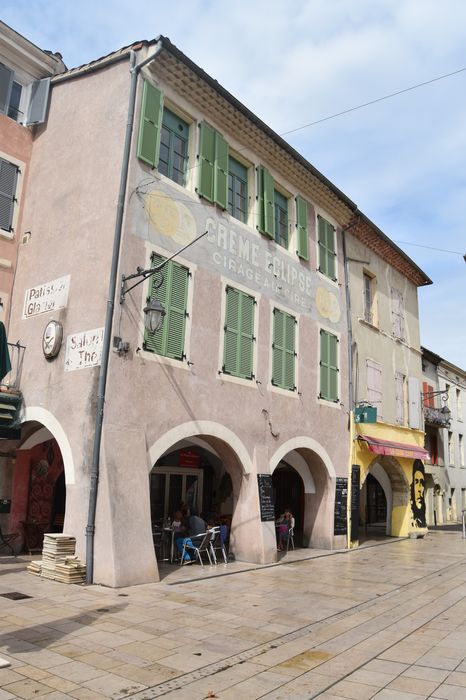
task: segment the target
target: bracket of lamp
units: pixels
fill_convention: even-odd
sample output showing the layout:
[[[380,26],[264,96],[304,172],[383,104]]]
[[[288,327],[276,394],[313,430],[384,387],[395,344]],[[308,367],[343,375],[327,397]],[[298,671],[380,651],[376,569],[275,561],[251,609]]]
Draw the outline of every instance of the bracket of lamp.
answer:
[[[183,247],[178,251],[153,268],[145,269],[137,267],[136,272],[130,275],[122,275],[120,291],[120,304],[124,303],[126,294],[140,284],[150,277],[160,273],[160,280],[152,282],[152,289],[158,290],[164,282],[164,276],[162,271],[165,265],[186,249],[208,234],[208,230],[206,230]],[[161,328],[166,311],[161,303],[157,298],[153,299],[149,298],[144,309],[144,325],[146,330],[152,334]],[[135,283],[127,287],[127,281],[137,279]],[[127,350],[123,350],[120,352],[127,352]],[[124,342],[119,339],[121,343]]]

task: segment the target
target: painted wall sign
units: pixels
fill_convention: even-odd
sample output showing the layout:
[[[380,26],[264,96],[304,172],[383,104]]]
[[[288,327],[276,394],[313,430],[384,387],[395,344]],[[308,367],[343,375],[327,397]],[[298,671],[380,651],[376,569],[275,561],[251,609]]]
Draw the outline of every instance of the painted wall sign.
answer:
[[[327,290],[325,279],[309,269],[309,266],[270,239],[239,223],[227,214],[211,213],[213,208],[201,203],[189,208],[190,201],[186,199],[186,204],[171,196],[170,185],[160,181],[155,190],[144,193],[144,208],[138,207],[132,210],[133,234],[147,238],[149,220],[149,241],[173,253],[194,240],[202,231],[208,231],[207,235],[197,243],[183,252],[183,257],[255,292],[259,292],[300,313],[304,313],[315,318],[325,318],[334,324],[342,324],[340,290],[329,284]]]
[[[275,520],[275,510],[273,498],[273,489],[272,476],[267,474],[257,474],[258,481],[258,485],[261,519],[262,522],[273,521]]]
[[[70,371],[92,367],[100,365],[101,361],[103,341],[104,328],[98,328],[69,335],[66,342],[65,371]]]
[[[334,513],[334,535],[343,535],[347,533],[347,506],[348,484],[348,479],[344,477],[337,477],[336,480],[335,506]]]
[[[70,284],[70,275],[68,275],[26,290],[23,311],[23,318],[28,318],[60,309],[65,308],[67,304]]]

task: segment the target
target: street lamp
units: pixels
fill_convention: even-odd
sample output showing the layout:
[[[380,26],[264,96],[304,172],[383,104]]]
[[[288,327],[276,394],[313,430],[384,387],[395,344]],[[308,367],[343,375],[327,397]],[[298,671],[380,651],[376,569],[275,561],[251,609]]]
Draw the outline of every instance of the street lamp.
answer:
[[[166,312],[161,302],[157,299],[150,299],[143,310],[145,315],[144,322],[145,329],[152,334],[159,330],[162,326]]]
[[[128,276],[122,275],[120,293],[120,304],[124,303],[126,294],[148,278],[156,274],[160,273],[160,278],[156,283],[155,279],[151,288],[156,290],[160,288],[164,280],[162,269],[165,265],[167,261],[165,261],[159,265],[145,270],[139,267],[136,272]],[[161,302],[156,298],[154,299],[148,299],[147,304],[143,309],[144,315],[144,324],[145,328],[149,333],[153,334],[162,327],[163,322],[166,312]],[[126,285],[127,281],[133,279],[141,278],[132,285],[128,287]]]

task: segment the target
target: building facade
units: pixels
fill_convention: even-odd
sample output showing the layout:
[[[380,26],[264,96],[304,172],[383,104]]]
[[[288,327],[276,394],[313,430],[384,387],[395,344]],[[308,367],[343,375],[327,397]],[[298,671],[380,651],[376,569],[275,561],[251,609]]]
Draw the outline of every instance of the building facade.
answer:
[[[66,69],[60,55],[43,51],[0,21],[0,299],[0,318],[7,326],[10,313],[10,298],[15,272],[19,241],[18,233],[22,228],[22,207],[26,185],[34,135],[34,126],[43,123],[46,117],[51,76]]]
[[[466,509],[466,469],[464,439],[465,432],[464,425],[464,405],[466,386],[466,371],[442,358],[437,366],[439,390],[446,399],[445,403],[449,411],[449,420],[440,427],[439,450],[442,450],[445,475],[443,494],[443,508],[445,521],[454,521],[461,520],[462,510]]]
[[[432,283],[428,277],[399,249],[361,219],[348,229],[345,238],[347,277],[349,285],[349,308],[351,344],[351,380],[350,393],[354,407],[351,423],[352,466],[351,487],[353,491],[351,519],[351,540],[353,544],[366,537],[381,534],[398,537],[425,532],[426,525],[424,492],[425,480],[423,461],[427,456],[424,444],[421,398],[422,371],[417,290],[419,286]]]
[[[23,528],[26,538],[40,537],[41,528],[61,527],[77,537],[78,554],[92,564],[94,581],[115,587],[159,579],[151,525],[168,517],[182,504],[230,524],[230,550],[240,560],[261,563],[276,562],[275,516],[290,507],[296,519],[295,541],[304,547],[337,548],[347,545],[346,491],[351,458],[347,427],[350,414],[348,324],[343,230],[357,217],[361,255],[367,256],[362,234],[384,241],[391,256],[395,248],[366,218],[362,228],[357,206],[254,115],[162,36],[157,42],[137,44],[53,78],[48,121],[35,135],[22,227],[31,235],[21,248],[13,298],[10,337],[20,337],[27,348],[21,377],[25,406],[12,474],[10,530]],[[166,311],[162,328],[150,334],[144,327],[144,309],[157,299]],[[393,278],[400,287],[405,277],[394,265]],[[412,299],[417,282],[409,281]],[[408,314],[418,313],[414,301]]]

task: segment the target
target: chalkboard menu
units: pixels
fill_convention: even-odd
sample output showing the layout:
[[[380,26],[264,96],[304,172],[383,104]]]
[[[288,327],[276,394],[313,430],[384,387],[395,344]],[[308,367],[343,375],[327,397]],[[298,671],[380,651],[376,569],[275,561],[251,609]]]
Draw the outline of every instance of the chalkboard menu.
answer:
[[[275,520],[275,512],[273,496],[273,491],[272,476],[267,474],[258,474],[258,488],[260,505],[261,521],[266,522]]]
[[[358,540],[359,536],[358,532],[359,528],[360,493],[360,465],[352,465],[351,480],[351,540],[354,541]]]
[[[335,510],[334,513],[334,534],[338,535],[347,534],[347,506],[348,484],[348,478],[338,477],[336,479]]]
[[[0,500],[0,513],[10,513],[11,507],[11,500],[7,499],[2,499],[4,500]]]

